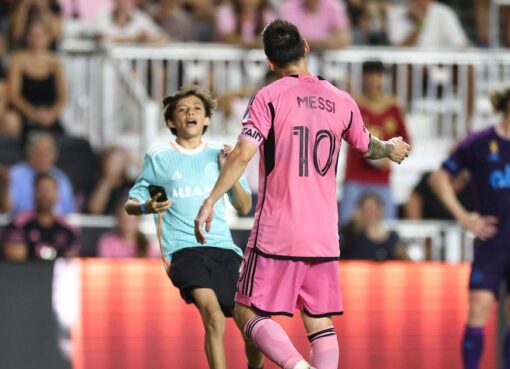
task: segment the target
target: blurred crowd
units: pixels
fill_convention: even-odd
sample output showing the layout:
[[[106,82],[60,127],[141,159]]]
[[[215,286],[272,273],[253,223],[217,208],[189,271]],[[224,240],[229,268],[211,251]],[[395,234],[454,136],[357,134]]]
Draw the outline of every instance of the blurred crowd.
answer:
[[[143,256],[151,255],[149,241],[138,229],[138,219],[126,216],[120,206],[133,182],[139,159],[121,147],[105,147],[97,153],[84,139],[67,136],[60,116],[67,103],[67,83],[58,51],[65,38],[82,38],[102,42],[148,44],[161,44],[179,42],[221,42],[246,47],[257,47],[262,44],[258,35],[266,23],[278,17],[294,22],[314,50],[337,49],[350,45],[393,46],[460,49],[470,46],[487,47],[489,43],[489,0],[474,0],[466,7],[466,1],[401,0],[78,0],[0,0],[0,212],[9,214],[12,221],[2,233],[0,258],[12,260],[45,259],[79,254],[79,233],[61,215],[79,213],[115,216],[117,227],[99,239],[97,255],[112,257]],[[343,203],[340,212],[342,235],[347,241],[349,257],[382,260],[407,258],[397,235],[383,228],[381,220],[400,217],[411,219],[449,219],[448,215],[432,195],[425,175],[413,190],[409,200],[398,209],[392,199],[389,184],[391,169],[387,162],[371,163],[349,152],[344,191],[349,202]],[[397,135],[408,138],[403,110],[394,97],[383,92],[385,69],[378,61],[363,64],[363,93],[355,97],[364,115],[367,127],[383,139]],[[510,47],[510,7],[501,7],[500,45]],[[254,92],[250,91],[233,91],[219,99],[226,116],[231,114],[233,100],[246,99]],[[463,201],[470,201],[465,178],[454,185]],[[360,244],[358,254],[353,249],[354,244]],[[372,242],[376,247],[365,247]]]

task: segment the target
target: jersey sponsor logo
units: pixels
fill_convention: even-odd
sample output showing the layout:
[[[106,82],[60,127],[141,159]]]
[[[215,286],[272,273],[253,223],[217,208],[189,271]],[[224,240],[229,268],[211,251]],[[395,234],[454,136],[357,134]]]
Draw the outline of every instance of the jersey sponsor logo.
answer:
[[[489,161],[492,162],[496,162],[500,160],[499,157],[499,145],[497,141],[495,140],[491,140],[489,143],[489,150],[490,152],[489,157]]]
[[[510,164],[507,164],[503,170],[495,170],[490,173],[489,180],[490,184],[493,189],[510,189]]]
[[[309,96],[301,97],[297,96],[297,102],[298,108],[303,108],[317,110],[322,110],[331,113],[335,113],[336,109],[335,108],[335,102],[331,100],[324,98],[320,96]]]
[[[181,198],[202,197],[207,195],[211,192],[212,188],[211,186],[205,185],[196,185],[194,186],[186,186],[175,188],[173,190],[173,197],[174,199]]]
[[[449,168],[449,169],[453,171],[457,171],[458,170],[458,166],[456,162],[454,160],[450,159],[445,162],[445,166]]]
[[[172,180],[177,181],[183,178],[183,176],[181,175],[179,171],[175,171],[172,175]]]
[[[261,133],[255,129],[251,127],[244,127],[242,130],[241,135],[249,136],[250,137],[258,141],[258,142],[262,142],[263,141],[263,137]]]

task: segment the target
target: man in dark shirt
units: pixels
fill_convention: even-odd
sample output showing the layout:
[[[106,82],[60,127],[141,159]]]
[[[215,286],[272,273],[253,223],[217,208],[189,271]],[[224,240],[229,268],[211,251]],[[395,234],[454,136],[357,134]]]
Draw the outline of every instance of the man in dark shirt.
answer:
[[[58,257],[70,257],[79,255],[79,246],[77,232],[66,221],[55,214],[54,209],[58,199],[58,187],[55,179],[50,174],[37,174],[34,185],[35,211],[21,212],[8,227],[3,252],[4,259],[12,261],[38,260],[52,260]]]
[[[413,220],[423,219],[430,220],[453,220],[453,216],[444,206],[435,195],[429,183],[430,172],[426,172],[422,176],[417,184],[412,191],[407,201],[403,207],[405,218]],[[455,177],[451,177],[451,184],[460,203],[469,211],[473,211],[472,190],[470,184],[470,179],[467,172],[463,172]]]

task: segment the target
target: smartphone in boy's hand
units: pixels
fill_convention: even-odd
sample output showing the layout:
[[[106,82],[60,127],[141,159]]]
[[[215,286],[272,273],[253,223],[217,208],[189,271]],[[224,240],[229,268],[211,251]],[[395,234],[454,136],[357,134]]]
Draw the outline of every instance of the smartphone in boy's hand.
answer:
[[[152,185],[152,184],[148,186],[149,193],[151,197],[152,198],[153,198],[159,193],[161,194],[159,198],[158,197],[157,202],[163,202],[168,200],[168,198],[165,190],[164,187],[157,185]]]

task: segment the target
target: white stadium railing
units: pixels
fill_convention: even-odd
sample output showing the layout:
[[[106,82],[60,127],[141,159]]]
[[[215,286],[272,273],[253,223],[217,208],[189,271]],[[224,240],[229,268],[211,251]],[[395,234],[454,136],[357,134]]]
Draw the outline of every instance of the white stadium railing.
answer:
[[[161,46],[98,45],[93,41],[65,40],[61,52],[69,84],[69,103],[63,117],[64,124],[71,134],[87,137],[96,148],[111,144],[120,144],[131,148],[140,158],[149,147],[170,136],[161,119],[160,104],[163,97],[185,83],[198,83],[213,90],[216,95],[248,86],[256,87],[261,85],[267,68],[263,50],[250,50],[221,44],[172,44]],[[352,47],[347,49],[310,55],[309,62],[312,72],[322,75],[340,88],[348,90],[355,95],[361,91],[361,64],[368,60],[381,60],[387,68],[386,90],[395,94],[407,113],[407,124],[413,142],[413,151],[405,165],[396,167],[391,182],[396,203],[403,202],[423,172],[436,168],[455,142],[469,131],[484,126],[497,119],[492,113],[489,95],[491,91],[510,84],[510,51],[471,49],[452,52],[390,48],[370,48]],[[210,141],[231,143],[235,141],[239,117],[226,121],[221,111],[214,116],[208,135]],[[345,154],[339,164],[340,183],[343,170]]]
[[[444,221],[400,221],[389,221],[385,223],[388,229],[394,230],[398,233],[412,260],[417,261],[431,260],[453,263],[473,260],[473,238],[454,222]],[[92,229],[104,229],[113,228],[116,220],[111,216],[96,216],[76,214],[66,216],[69,222],[79,228],[83,234]],[[245,218],[229,217],[228,221],[232,231],[250,231],[253,225],[253,218]],[[156,242],[157,241],[155,229],[152,217],[145,215],[139,227],[145,234]],[[0,229],[8,225],[10,218],[5,214],[0,214]]]
[[[103,46],[99,48],[93,43],[69,41],[63,43],[62,53],[69,81],[70,103],[63,118],[71,132],[90,137],[93,143],[99,145],[114,141],[122,134],[139,132],[140,148],[157,138],[158,127],[162,127],[162,120],[154,110],[169,91],[175,91],[181,84],[196,82],[210,88],[218,95],[247,86],[259,86],[267,70],[263,50],[250,50],[220,44],[172,44],[160,47],[136,46]],[[367,60],[381,60],[388,67],[387,90],[396,94],[409,115],[408,123],[414,135],[425,139],[442,137],[453,140],[463,137],[467,131],[486,124],[492,117],[489,96],[490,91],[510,82],[510,52],[473,49],[455,52],[390,48],[354,48],[311,55],[310,64],[312,71],[323,76],[341,88],[350,90],[353,94],[359,93],[361,85],[361,64]],[[224,125],[218,124],[215,133],[219,135],[227,133],[220,131]],[[152,109],[153,113],[145,113],[144,109]]]

